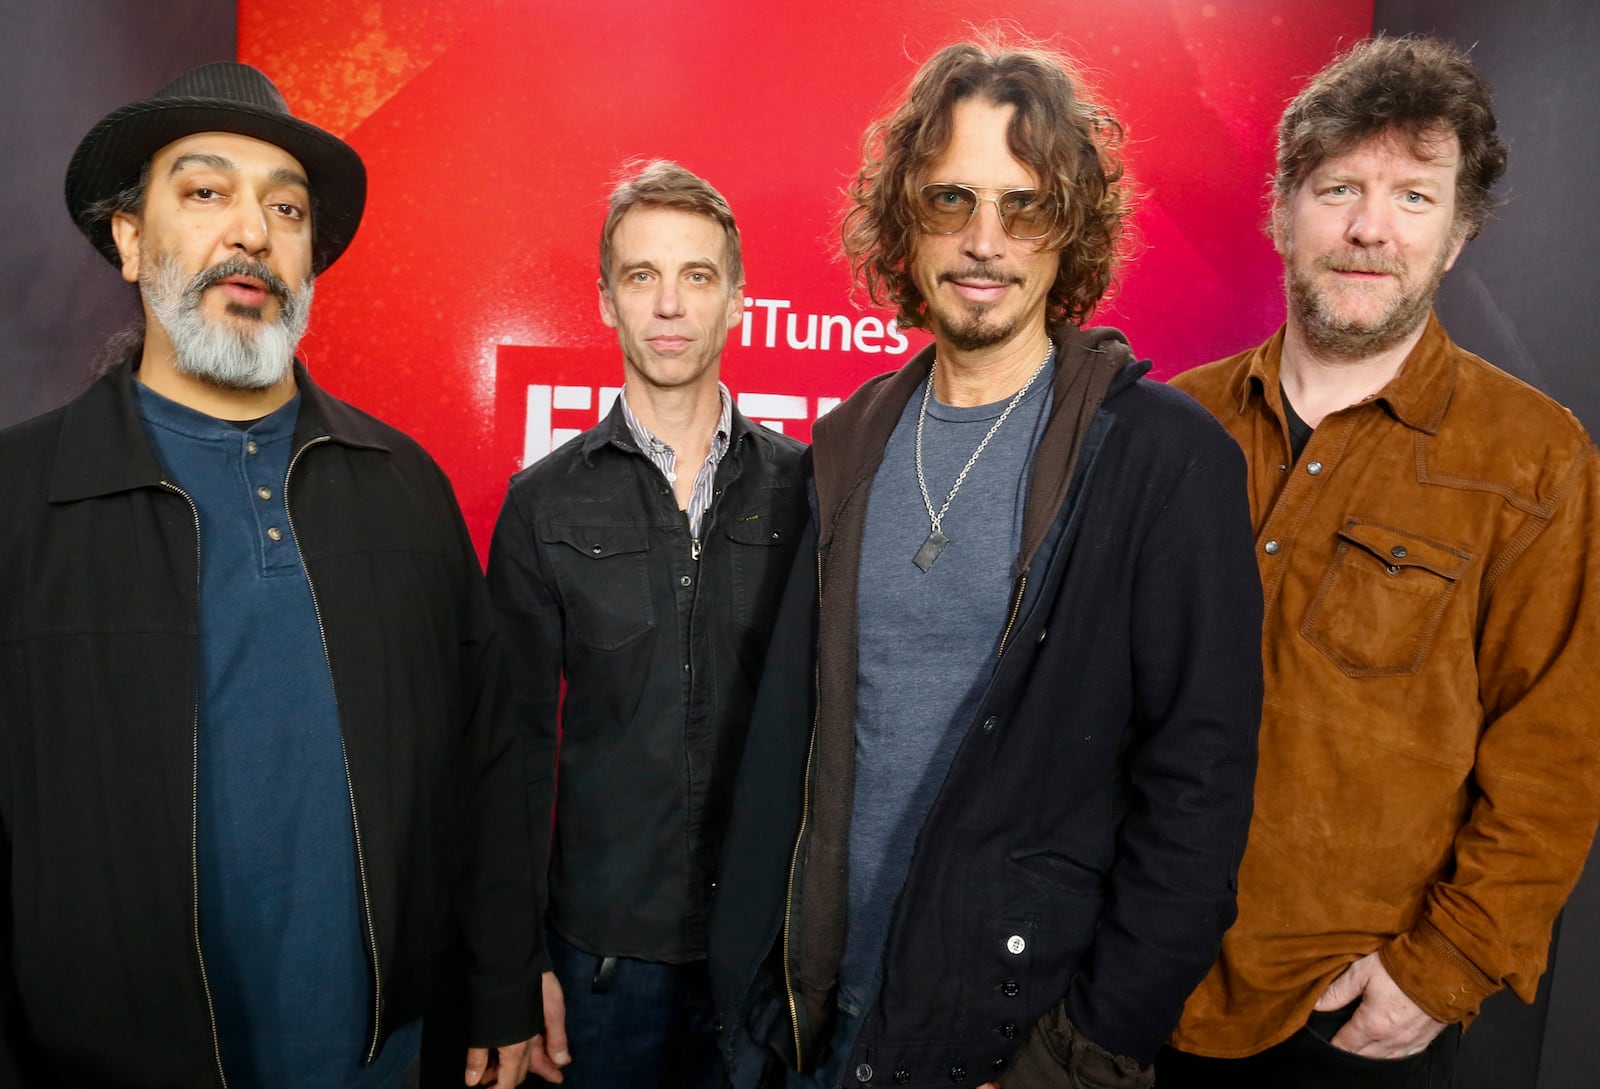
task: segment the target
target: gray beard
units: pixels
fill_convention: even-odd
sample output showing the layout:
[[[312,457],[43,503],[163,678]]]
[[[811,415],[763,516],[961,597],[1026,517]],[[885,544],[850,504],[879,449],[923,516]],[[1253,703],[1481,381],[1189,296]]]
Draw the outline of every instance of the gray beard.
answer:
[[[1373,321],[1358,321],[1341,318],[1312,277],[1296,274],[1286,262],[1285,286],[1288,305],[1307,344],[1321,355],[1339,359],[1358,361],[1381,353],[1401,343],[1417,329],[1430,312],[1446,270],[1447,246],[1423,283],[1404,283],[1385,313]]]
[[[268,389],[283,381],[292,368],[295,350],[307,327],[314,286],[310,278],[292,293],[281,279],[259,262],[238,258],[205,270],[186,283],[176,258],[163,254],[148,273],[141,268],[140,290],[174,347],[176,367],[181,371],[225,389],[247,391]],[[214,321],[201,310],[204,290],[228,276],[242,274],[260,278],[281,301],[277,321],[264,321],[249,308],[230,305],[229,311],[247,320],[243,325]]]

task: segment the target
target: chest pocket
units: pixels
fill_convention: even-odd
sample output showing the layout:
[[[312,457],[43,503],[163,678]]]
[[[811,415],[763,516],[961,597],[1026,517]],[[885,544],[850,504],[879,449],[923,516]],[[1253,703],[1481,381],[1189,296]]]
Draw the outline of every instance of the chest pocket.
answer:
[[[540,536],[561,593],[565,622],[578,642],[600,650],[614,650],[636,639],[655,626],[656,618],[650,587],[648,527],[638,526],[552,524],[541,527]]]
[[[724,531],[730,543],[733,595],[736,618],[741,625],[766,631],[774,618],[802,525],[803,511],[792,506],[779,505],[743,514],[727,524]]]
[[[1351,677],[1415,674],[1425,660],[1447,607],[1473,558],[1468,552],[1398,529],[1352,517],[1340,528],[1334,557],[1302,624],[1301,633]]]

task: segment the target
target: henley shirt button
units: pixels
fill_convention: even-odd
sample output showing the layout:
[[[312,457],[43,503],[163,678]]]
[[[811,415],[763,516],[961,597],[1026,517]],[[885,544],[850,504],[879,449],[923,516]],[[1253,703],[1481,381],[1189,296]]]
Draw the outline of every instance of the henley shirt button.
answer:
[[[685,575],[680,578],[680,586],[687,587],[691,585],[692,581],[691,576]]]
[[[1007,940],[1006,947],[1009,952],[1014,955],[1019,955],[1025,951],[1026,947],[1026,941],[1019,935],[1012,935]]]
[[[908,1068],[902,1066],[896,1069],[893,1075],[894,1082],[898,1085],[903,1085],[907,1084],[911,1081],[912,1076]]]
[[[873,1076],[874,1071],[870,1064],[862,1063],[856,1067],[855,1072],[856,1079],[863,1083],[870,1082]]]
[[[270,488],[266,486],[259,486],[257,489],[257,494],[260,499],[265,500],[270,500],[272,496],[272,492]]]
[[[996,716],[989,716],[983,723],[981,728],[983,733],[990,734],[994,732],[998,725],[998,720]]]
[[[954,1082],[960,1082],[966,1078],[967,1072],[964,1064],[958,1061],[950,1066],[948,1073],[950,1080]]]
[[[1003,994],[1008,997],[1016,997],[1020,992],[1020,985],[1015,979],[1008,979],[1003,981],[1000,987]]]
[[[1408,550],[1403,546],[1397,545],[1390,550],[1392,556],[1396,558],[1405,558],[1408,554]]]
[[[1270,555],[1275,555],[1280,551],[1280,546],[1278,540],[1268,540],[1263,547],[1265,552]]]
[[[1306,466],[1308,474],[1315,476],[1321,473],[1323,466],[1320,461],[1312,461]]]
[[[245,448],[248,455],[253,455],[257,454],[259,448],[256,442],[252,440],[247,441]]]

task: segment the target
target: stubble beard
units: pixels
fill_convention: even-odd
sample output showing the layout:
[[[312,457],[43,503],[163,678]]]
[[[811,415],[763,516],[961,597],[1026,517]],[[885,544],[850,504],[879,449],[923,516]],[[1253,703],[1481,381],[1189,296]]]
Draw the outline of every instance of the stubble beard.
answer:
[[[1318,353],[1333,358],[1357,361],[1375,356],[1405,341],[1427,319],[1444,276],[1452,246],[1446,245],[1423,281],[1409,282],[1403,262],[1355,251],[1338,255],[1319,255],[1308,272],[1295,266],[1292,247],[1285,265],[1285,285],[1288,305],[1307,344]],[[1398,290],[1383,313],[1374,319],[1344,317],[1339,313],[1333,293],[1322,290],[1316,279],[1316,273],[1335,270],[1383,273],[1393,277]]]
[[[311,277],[294,291],[263,263],[239,256],[206,269],[185,283],[183,270],[175,257],[165,254],[140,270],[140,290],[173,346],[176,366],[182,372],[227,390],[260,391],[281,383],[292,368],[296,348],[307,327],[314,292]],[[218,321],[202,311],[205,290],[236,274],[258,278],[280,303],[276,320],[264,320],[259,309],[230,302],[226,310],[238,321]]]

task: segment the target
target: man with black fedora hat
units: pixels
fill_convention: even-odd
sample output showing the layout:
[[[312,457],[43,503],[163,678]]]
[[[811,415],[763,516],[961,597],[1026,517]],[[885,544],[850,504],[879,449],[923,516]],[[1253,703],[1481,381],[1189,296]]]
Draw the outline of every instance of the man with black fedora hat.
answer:
[[[67,206],[80,229],[140,292],[143,316],[119,362],[70,405],[0,433],[0,841],[0,1085],[384,1088],[417,1084],[421,1017],[449,977],[466,974],[467,1085],[516,1085],[529,1066],[555,1074],[543,1055],[526,805],[495,633],[476,558],[445,475],[410,438],[319,390],[294,354],[309,315],[313,280],[349,246],[364,211],[365,171],[357,152],[333,135],[294,117],[267,76],[248,66],[221,62],[181,75],[151,98],[111,112],[83,138],[66,173]]]

